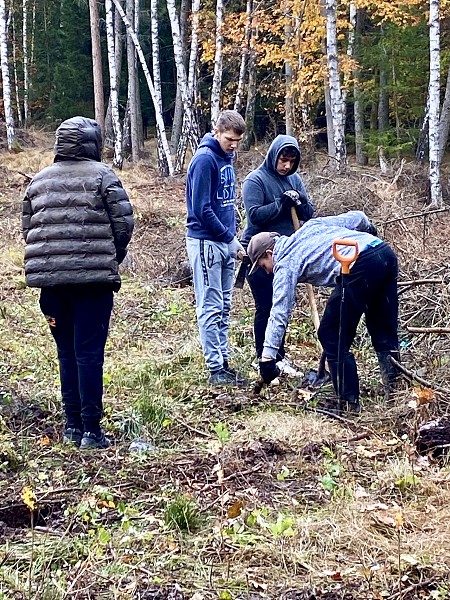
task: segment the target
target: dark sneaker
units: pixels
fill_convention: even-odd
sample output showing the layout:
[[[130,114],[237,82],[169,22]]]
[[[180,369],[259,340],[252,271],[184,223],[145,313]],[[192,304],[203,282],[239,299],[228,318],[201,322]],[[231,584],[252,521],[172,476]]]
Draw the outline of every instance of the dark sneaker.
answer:
[[[341,405],[342,410],[347,413],[350,414],[359,415],[361,412],[361,406],[358,400],[353,400],[355,401],[343,401]]]
[[[72,445],[79,447],[83,436],[83,432],[79,429],[69,427],[64,430],[63,439],[63,444]]]
[[[216,386],[237,386],[237,379],[236,375],[222,368],[219,370],[212,373],[209,378],[209,384]]]
[[[84,432],[83,436],[81,440],[80,449],[103,449],[108,448],[111,444],[110,440],[106,436],[102,430],[99,436],[91,432]]]
[[[228,361],[224,361],[223,366],[223,370],[229,373],[235,377],[235,384],[238,386],[244,386],[248,385],[248,380],[245,378],[229,365]]]

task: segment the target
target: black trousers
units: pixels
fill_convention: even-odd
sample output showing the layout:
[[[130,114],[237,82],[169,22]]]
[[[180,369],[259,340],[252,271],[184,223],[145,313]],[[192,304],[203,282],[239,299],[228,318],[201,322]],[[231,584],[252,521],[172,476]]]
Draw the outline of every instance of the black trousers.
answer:
[[[108,334],[109,323],[113,304],[113,291],[109,286],[58,286],[41,289],[40,307],[50,326],[50,330],[56,342],[59,362],[62,400],[66,418],[66,427],[72,427],[95,433],[99,432],[103,408],[102,402],[104,350]]]
[[[353,402],[359,398],[359,383],[355,358],[350,351],[361,316],[365,315],[367,329],[376,352],[394,352],[398,350],[398,300],[397,287],[398,265],[396,255],[385,242],[377,246],[363,251],[350,270],[348,275],[340,276],[326,306],[318,332],[318,336],[326,355],[336,394],[343,401]],[[341,341],[342,357],[342,372],[338,373],[338,358],[339,340]],[[343,307],[345,315],[341,313],[343,283],[345,287],[345,300]],[[343,282],[342,277],[347,278]]]
[[[258,359],[261,358],[263,349],[266,329],[272,305],[273,287],[273,274],[267,274],[262,268],[258,268],[252,275],[247,278],[255,303],[254,330],[254,336],[256,351]],[[282,360],[285,356],[284,337],[282,343],[278,351],[276,359],[278,361]]]

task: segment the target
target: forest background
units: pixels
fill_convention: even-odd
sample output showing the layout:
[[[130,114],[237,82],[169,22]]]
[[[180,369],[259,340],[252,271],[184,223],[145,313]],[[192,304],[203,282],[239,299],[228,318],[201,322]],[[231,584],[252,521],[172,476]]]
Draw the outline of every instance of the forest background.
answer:
[[[136,162],[142,154],[145,135],[158,138],[159,171],[168,175],[184,169],[187,146],[194,152],[200,137],[215,123],[219,108],[235,108],[245,115],[248,130],[242,146],[245,150],[258,141],[285,132],[298,136],[307,154],[317,141],[324,143],[338,170],[347,163],[347,152],[356,154],[357,164],[366,164],[371,157],[383,158],[413,153],[423,162],[430,147],[430,165],[436,174],[447,143],[450,118],[450,101],[447,0],[406,0],[400,3],[388,1],[284,0],[278,2],[181,0],[141,2],[137,0],[74,1],[34,0],[7,3],[3,0],[0,5],[3,97],[9,149],[14,144],[14,125],[53,127],[63,120],[78,113],[96,118],[104,129],[106,145],[114,149],[114,164],[121,167],[124,157]],[[430,183],[432,202],[441,203],[441,192]]]

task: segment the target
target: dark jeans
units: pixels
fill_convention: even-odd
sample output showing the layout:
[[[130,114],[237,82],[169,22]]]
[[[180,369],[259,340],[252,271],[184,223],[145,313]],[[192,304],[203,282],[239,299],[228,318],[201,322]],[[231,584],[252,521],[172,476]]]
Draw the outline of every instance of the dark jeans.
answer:
[[[272,305],[273,287],[273,274],[268,274],[261,268],[260,268],[247,278],[255,303],[254,330],[254,336],[256,351],[258,359],[262,356],[266,329]],[[285,339],[283,336],[282,344],[278,351],[276,359],[278,361],[283,359],[285,355],[284,341]]]
[[[109,321],[113,305],[113,291],[109,286],[58,286],[41,289],[40,307],[47,320],[56,343],[60,370],[61,393],[66,419],[66,427],[72,427],[91,432],[98,433],[103,410],[102,398],[103,392],[103,374],[104,350],[108,334]]]
[[[362,252],[352,267],[348,275],[340,276],[326,306],[318,332],[318,336],[326,355],[336,394],[343,401],[353,402],[359,398],[359,383],[355,358],[349,350],[354,339],[361,316],[365,315],[367,329],[376,352],[394,352],[398,350],[398,304],[397,285],[398,267],[396,255],[387,244],[383,243],[375,247],[370,248]],[[341,350],[342,372],[338,371],[339,338],[341,338]],[[343,284],[342,277],[345,277],[345,301],[342,306],[342,294]]]

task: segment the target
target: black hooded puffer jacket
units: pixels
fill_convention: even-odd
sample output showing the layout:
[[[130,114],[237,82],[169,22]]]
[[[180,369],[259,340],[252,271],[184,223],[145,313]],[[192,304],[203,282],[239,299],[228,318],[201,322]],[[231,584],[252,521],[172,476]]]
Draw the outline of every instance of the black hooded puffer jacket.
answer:
[[[96,121],[83,117],[75,117],[63,122],[56,132],[55,155],[54,164],[40,171],[33,179],[27,189],[23,204],[23,232],[26,243],[25,258],[26,285],[33,287],[88,284],[111,285],[116,291],[121,287],[118,265],[123,259],[133,231],[133,211],[127,195],[115,173],[105,164],[101,162],[101,131]]]

